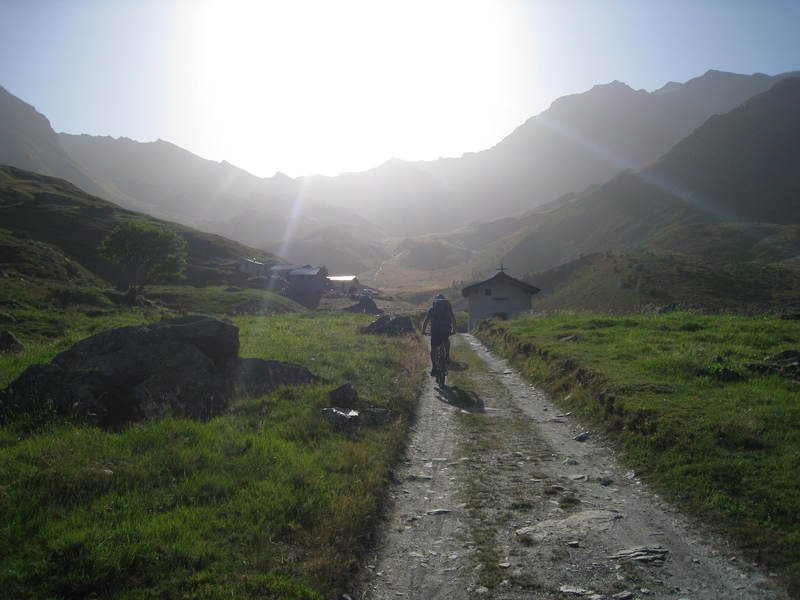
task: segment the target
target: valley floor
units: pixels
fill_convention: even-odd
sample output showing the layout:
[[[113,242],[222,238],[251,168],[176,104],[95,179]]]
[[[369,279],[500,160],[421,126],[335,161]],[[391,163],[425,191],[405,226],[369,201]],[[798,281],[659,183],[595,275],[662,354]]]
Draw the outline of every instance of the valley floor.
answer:
[[[774,578],[744,561],[726,542],[685,517],[651,491],[635,475],[619,465],[599,435],[591,434],[582,442],[584,430],[570,414],[561,414],[546,396],[469,334],[456,337],[453,350],[454,365],[446,392],[435,388],[431,379],[424,390],[404,463],[398,470],[383,535],[350,594],[352,598],[373,600],[489,598],[511,600],[526,598],[576,598],[763,599],[783,599],[788,597]]]

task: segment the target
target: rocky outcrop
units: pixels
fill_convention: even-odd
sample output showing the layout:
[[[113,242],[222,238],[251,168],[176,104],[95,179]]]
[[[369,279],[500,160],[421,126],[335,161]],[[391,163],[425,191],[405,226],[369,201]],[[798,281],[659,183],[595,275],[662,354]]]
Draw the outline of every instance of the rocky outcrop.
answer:
[[[385,315],[380,317],[368,325],[360,329],[360,332],[366,334],[379,334],[391,336],[397,336],[407,334],[413,334],[415,330],[411,317],[405,316],[392,317]]]
[[[16,337],[13,333],[4,329],[0,329],[0,354],[7,353],[18,353],[24,351],[24,346]]]
[[[281,385],[311,383],[319,380],[301,365],[251,358],[239,358],[238,328],[228,322],[205,316],[183,316],[152,324],[123,327],[106,331],[81,341],[46,365],[33,365],[0,394],[0,417],[21,413],[34,413],[45,410],[65,416],[88,420],[105,428],[116,429],[130,422],[172,413],[195,418],[207,418],[224,410],[234,395],[261,395]]]

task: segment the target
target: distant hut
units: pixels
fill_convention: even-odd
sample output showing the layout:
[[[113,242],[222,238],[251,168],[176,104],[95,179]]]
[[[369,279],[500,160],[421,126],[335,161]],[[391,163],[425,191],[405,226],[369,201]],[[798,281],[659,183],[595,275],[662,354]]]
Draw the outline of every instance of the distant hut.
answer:
[[[327,279],[331,289],[337,292],[345,294],[361,294],[363,287],[355,275],[340,275],[338,276],[329,276]]]
[[[538,288],[512,277],[505,273],[506,269],[501,265],[496,275],[489,279],[466,287],[462,289],[462,295],[467,299],[469,308],[469,328],[472,329],[477,322],[487,318],[510,319],[525,313],[531,309],[531,302],[532,296],[539,292]]]

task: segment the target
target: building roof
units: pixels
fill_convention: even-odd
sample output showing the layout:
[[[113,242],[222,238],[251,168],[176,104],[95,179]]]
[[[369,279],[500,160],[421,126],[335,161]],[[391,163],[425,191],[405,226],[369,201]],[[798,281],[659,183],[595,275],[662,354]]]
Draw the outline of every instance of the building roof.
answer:
[[[295,277],[298,276],[317,276],[322,268],[318,267],[314,267],[307,265],[302,267],[296,268],[289,272],[289,276]]]
[[[466,297],[472,292],[478,289],[492,284],[505,283],[515,286],[533,295],[539,292],[541,289],[514,278],[508,275],[504,272],[500,271],[490,279],[470,285],[462,289],[462,296]]]

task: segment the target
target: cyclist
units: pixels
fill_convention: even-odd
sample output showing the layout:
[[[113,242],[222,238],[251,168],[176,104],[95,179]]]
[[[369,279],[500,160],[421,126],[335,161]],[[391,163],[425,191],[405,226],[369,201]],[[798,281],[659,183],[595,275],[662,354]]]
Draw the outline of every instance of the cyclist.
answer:
[[[446,361],[448,360],[450,347],[449,336],[456,332],[456,319],[450,302],[440,293],[435,298],[431,307],[427,312],[422,325],[422,331],[424,336],[429,322],[431,326],[431,361],[432,365],[431,376],[436,376],[434,357],[436,349],[439,345],[444,344]]]

